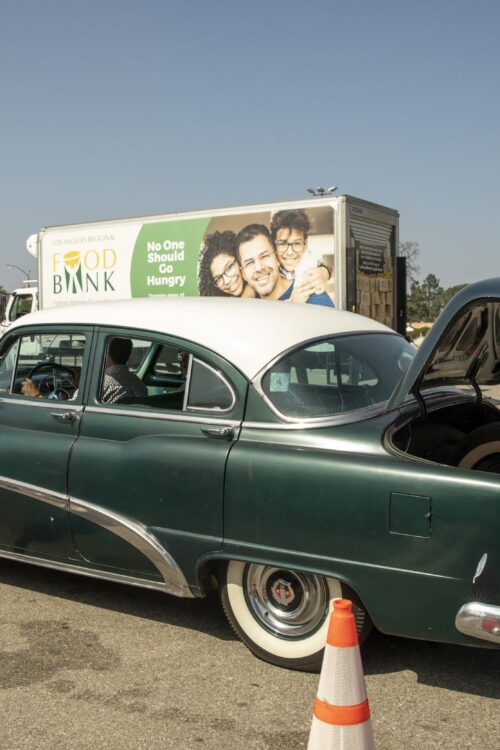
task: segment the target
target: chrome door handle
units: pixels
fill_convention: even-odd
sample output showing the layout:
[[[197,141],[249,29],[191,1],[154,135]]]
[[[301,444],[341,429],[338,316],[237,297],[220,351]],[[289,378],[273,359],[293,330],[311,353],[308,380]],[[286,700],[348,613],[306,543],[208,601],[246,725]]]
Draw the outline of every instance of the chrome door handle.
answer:
[[[64,423],[71,423],[75,422],[77,417],[76,412],[72,411],[65,411],[67,412],[59,411],[51,412],[51,415],[56,421]]]
[[[208,437],[217,438],[215,439],[232,440],[234,437],[234,428],[227,426],[220,428],[201,428],[201,432]]]

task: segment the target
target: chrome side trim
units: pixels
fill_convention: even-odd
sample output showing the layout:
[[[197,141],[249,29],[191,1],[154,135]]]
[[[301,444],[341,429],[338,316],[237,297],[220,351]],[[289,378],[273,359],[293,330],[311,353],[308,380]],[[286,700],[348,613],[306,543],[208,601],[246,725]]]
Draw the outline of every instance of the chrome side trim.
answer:
[[[0,477],[0,489],[21,494],[47,504],[60,508],[92,522],[118,536],[137,549],[156,567],[164,581],[156,587],[167,593],[182,597],[194,597],[182,572],[174,559],[153,534],[150,533],[144,525],[119,514],[79,499],[68,496],[64,494],[41,489],[33,485],[23,482]],[[101,577],[101,571],[95,573],[94,577]],[[78,572],[79,568],[76,564],[74,572]],[[22,560],[27,557],[22,555]]]
[[[164,579],[164,590],[168,593],[183,597],[192,596],[186,580],[181,570],[174,559],[160,543],[154,535],[150,533],[144,525],[112,511],[73,497],[69,497],[69,512],[98,525],[126,541],[137,549],[152,562]]]
[[[68,506],[68,498],[66,494],[43,490],[36,486],[31,484],[16,480],[7,479],[6,477],[0,477],[0,488],[8,491],[27,496],[58,508],[67,510]]]
[[[216,424],[219,422],[213,418],[215,417],[189,416],[183,412],[173,413],[163,413],[138,410],[139,409],[129,410],[124,408],[114,409],[102,407],[88,406],[85,411],[86,414],[91,413],[107,414],[145,418],[167,421],[183,422],[201,424]],[[229,420],[225,418],[223,420],[225,425],[229,425],[236,427],[240,425],[240,420]],[[223,415],[224,411],[217,411],[213,413]]]
[[[157,582],[137,577],[84,567],[66,562],[53,561],[0,549],[0,558],[6,558],[18,562],[22,562],[35,565],[46,568],[74,574],[79,574],[88,577],[136,586],[143,588],[165,591],[165,587],[163,582]]]
[[[29,406],[37,408],[53,409],[65,411],[69,410],[73,411],[77,414],[80,414],[83,410],[83,405],[76,405],[72,400],[62,401],[55,399],[44,399],[32,397],[23,397],[16,394],[12,394],[11,397],[0,397],[0,404],[8,404],[16,406]]]
[[[253,384],[256,390],[272,412],[282,420],[288,424],[298,424],[300,428],[318,426],[326,426],[334,424],[350,423],[356,421],[361,421],[379,413],[386,413],[387,402],[383,402],[347,412],[340,412],[334,415],[328,415],[324,417],[312,417],[306,420],[298,421],[298,417],[291,417],[284,414],[277,408],[262,387],[260,380],[257,384],[254,380]]]
[[[285,417],[268,403],[273,412],[282,419],[287,419],[286,423],[243,422],[242,428],[248,428],[266,430],[291,430],[316,429],[327,427],[331,427],[363,421],[386,413],[385,405],[380,404],[353,411],[327,417],[322,417],[299,421],[293,418]],[[267,398],[264,394],[263,398],[267,403]]]
[[[495,643],[500,645],[500,606],[486,604],[479,602],[469,602],[461,607],[456,616],[455,625],[458,631],[464,634],[477,638]]]

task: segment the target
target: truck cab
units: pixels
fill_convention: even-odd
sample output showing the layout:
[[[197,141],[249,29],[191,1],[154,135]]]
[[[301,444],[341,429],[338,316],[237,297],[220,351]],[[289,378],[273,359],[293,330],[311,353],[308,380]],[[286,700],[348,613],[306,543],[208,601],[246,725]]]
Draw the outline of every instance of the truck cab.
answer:
[[[24,315],[33,312],[38,309],[38,284],[37,280],[25,280],[20,288],[14,290],[9,297],[1,324],[1,331],[2,333],[15,321]]]

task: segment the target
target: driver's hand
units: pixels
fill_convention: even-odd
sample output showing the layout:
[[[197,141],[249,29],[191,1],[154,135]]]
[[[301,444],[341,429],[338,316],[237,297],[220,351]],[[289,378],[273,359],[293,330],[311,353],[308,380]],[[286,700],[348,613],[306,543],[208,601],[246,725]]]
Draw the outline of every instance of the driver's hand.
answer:
[[[21,384],[21,393],[26,396],[33,397],[42,397],[42,394],[32,380],[26,377]]]

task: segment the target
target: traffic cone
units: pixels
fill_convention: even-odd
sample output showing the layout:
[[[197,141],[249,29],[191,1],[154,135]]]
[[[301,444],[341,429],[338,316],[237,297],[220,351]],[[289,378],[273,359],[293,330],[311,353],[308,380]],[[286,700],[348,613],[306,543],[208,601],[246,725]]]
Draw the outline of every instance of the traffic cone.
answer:
[[[351,601],[337,598],[334,602],[328,632],[317,695],[314,707],[312,725],[307,750],[374,750],[374,743],[357,634]]]

